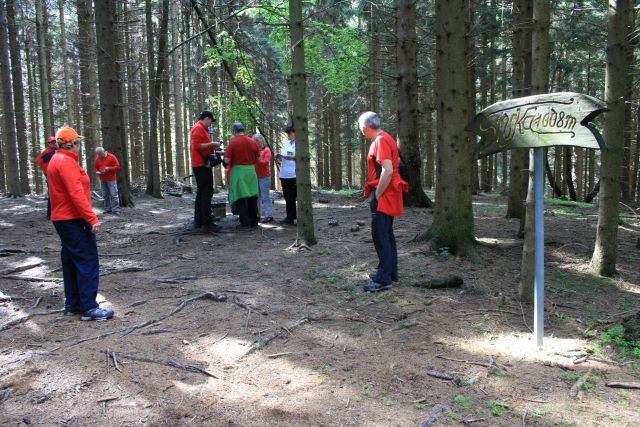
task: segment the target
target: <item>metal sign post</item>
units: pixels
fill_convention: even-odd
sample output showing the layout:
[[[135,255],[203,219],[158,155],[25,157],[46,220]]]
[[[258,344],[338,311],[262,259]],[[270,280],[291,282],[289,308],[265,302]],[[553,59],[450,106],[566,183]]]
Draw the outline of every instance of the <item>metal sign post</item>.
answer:
[[[534,333],[537,345],[542,347],[544,331],[544,149],[548,146],[576,146],[595,149],[604,148],[604,142],[600,134],[589,122],[607,109],[603,102],[587,95],[569,92],[563,92],[518,98],[494,104],[479,113],[464,129],[473,132],[480,136],[481,140],[476,149],[478,158],[510,149],[519,148],[534,148],[534,187],[535,193],[534,218],[535,240],[534,269]]]

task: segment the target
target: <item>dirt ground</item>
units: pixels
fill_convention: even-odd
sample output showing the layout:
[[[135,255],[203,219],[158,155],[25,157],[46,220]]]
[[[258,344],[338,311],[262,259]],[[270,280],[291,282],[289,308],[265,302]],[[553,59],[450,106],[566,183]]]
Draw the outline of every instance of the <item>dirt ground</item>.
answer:
[[[515,299],[522,247],[508,245],[518,229],[517,221],[504,218],[506,199],[496,194],[474,196],[477,237],[505,240],[497,247],[478,246],[481,263],[460,259],[444,250],[434,254],[426,244],[409,242],[415,234],[431,225],[432,213],[426,209],[410,209],[395,223],[401,278],[392,290],[379,294],[365,294],[360,288],[377,262],[370,234],[368,209],[362,197],[314,191],[314,212],[318,245],[311,250],[290,248],[296,237],[296,228],[268,224],[251,231],[238,231],[231,215],[221,222],[225,231],[214,236],[185,233],[192,214],[193,194],[158,200],[139,195],[135,208],[125,208],[121,217],[103,216],[104,231],[98,237],[102,275],[98,302],[117,313],[109,322],[86,322],[62,316],[63,290],[61,280],[58,236],[45,218],[46,200],[39,196],[0,200],[0,425],[127,426],[343,426],[521,426],[640,426],[640,391],[606,387],[609,382],[640,383],[640,363],[618,358],[619,349],[602,341],[602,333],[640,310],[640,249],[636,248],[640,221],[630,211],[619,230],[619,275],[611,280],[592,276],[586,269],[594,244],[597,219],[595,208],[546,205],[546,316],[544,348],[536,349],[531,334],[533,306],[522,306]],[[411,285],[449,274],[459,275],[465,282],[459,289],[423,289]],[[275,192],[275,217],[285,214],[282,195]],[[587,373],[587,380],[572,398],[571,387]],[[22,272],[9,272],[24,265],[37,265]],[[213,197],[224,202],[224,192]]]

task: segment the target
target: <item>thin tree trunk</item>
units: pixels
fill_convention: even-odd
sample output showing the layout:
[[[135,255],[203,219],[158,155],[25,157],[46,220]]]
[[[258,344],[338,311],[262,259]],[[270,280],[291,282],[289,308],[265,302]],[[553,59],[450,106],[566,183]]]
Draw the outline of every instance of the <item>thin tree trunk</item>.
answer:
[[[573,155],[572,147],[564,147],[564,175],[570,198],[573,202],[577,200],[577,196],[573,180],[573,160],[572,153]]]
[[[35,84],[35,72],[33,69],[31,57],[31,44],[30,37],[25,34],[24,37],[25,51],[25,55],[27,71],[27,80],[29,103],[29,117],[31,117],[30,124],[31,155],[33,160],[40,154],[40,146],[38,142],[39,128],[36,113],[38,110],[37,97],[34,90]],[[38,169],[34,167],[33,171],[35,187],[35,192],[40,195],[43,191],[43,182],[42,175]]]
[[[147,49],[149,81],[150,128],[149,145],[149,152],[146,156],[147,172],[147,186],[146,193],[157,198],[161,198],[160,165],[158,155],[158,119],[161,90],[161,79],[155,76],[162,76],[167,58],[161,54],[164,50],[164,46],[167,42],[167,36],[166,31],[168,20],[168,0],[163,0],[162,4],[163,12],[160,31],[159,52],[156,71],[153,70],[153,40],[151,10],[151,0],[145,0],[147,25]]]
[[[96,107],[98,103],[97,88],[96,53],[96,45],[93,21],[94,23],[91,0],[76,0],[76,6],[78,26],[78,50],[80,75],[81,105],[83,128],[82,134],[85,136],[84,147],[87,169],[93,168],[95,156],[95,147],[100,144],[98,136],[99,119]],[[89,173],[92,188],[98,187],[98,177],[93,173]]]
[[[316,180],[318,188],[324,186],[324,148],[325,134],[323,131],[324,116],[326,113],[322,107],[322,99],[321,102],[321,106],[316,122],[316,134],[318,139],[316,146]]]
[[[49,76],[47,69],[47,41],[48,36],[45,23],[46,17],[46,4],[45,0],[36,0],[35,9],[36,7],[36,28],[38,40],[38,60],[40,84],[40,90],[44,136],[42,139],[45,140],[50,135],[55,134],[55,129],[52,117],[52,106],[50,102],[50,98],[51,86]]]
[[[69,83],[69,73],[67,56],[70,51],[67,47],[66,32],[66,28],[64,16],[64,0],[58,0],[58,4],[60,25],[60,44],[63,55],[62,61],[63,69],[63,82],[65,90],[66,105],[65,114],[66,123],[70,126],[76,126],[73,121],[74,116],[72,112],[74,105],[72,101],[71,90],[71,86]]]
[[[292,71],[291,80],[293,108],[293,125],[296,131],[296,173],[298,201],[297,212],[297,220],[298,238],[308,245],[315,245],[315,240],[311,192],[310,169],[310,162],[308,134],[307,103],[304,46],[304,38],[302,8],[302,0],[289,0],[292,61]]]
[[[604,138],[606,145],[601,154],[602,159],[599,201],[597,235],[594,250],[591,261],[591,267],[594,272],[603,276],[612,276],[616,270],[620,188],[620,171],[622,163],[624,140],[624,94],[627,77],[627,55],[629,27],[629,15],[631,11],[631,0],[609,0],[608,35],[605,86],[605,101],[609,109],[605,115]]]
[[[162,114],[164,137],[164,144],[166,167],[166,174],[168,175],[175,176],[174,168],[171,132],[171,114],[169,90],[168,63],[163,73],[162,84],[162,106],[163,110]],[[167,54],[165,45],[165,52],[160,53],[166,57]]]
[[[416,2],[411,0],[396,0],[396,33],[397,37],[396,50],[398,77],[397,91],[398,107],[397,133],[399,152],[408,173],[409,192],[403,195],[404,203],[409,206],[428,207],[432,204],[422,189],[422,161],[418,133],[418,90],[416,40]]]
[[[26,131],[24,88],[22,77],[23,71],[20,53],[21,49],[18,40],[18,28],[16,22],[16,15],[14,6],[15,0],[6,0],[6,12],[9,48],[11,63],[11,72],[13,88],[13,96],[17,143],[18,147],[20,186],[22,194],[29,194],[31,191],[29,183],[29,176],[28,145]]]
[[[6,182],[8,194],[13,197],[22,197],[18,164],[18,148],[15,121],[15,113],[13,99],[11,80],[11,69],[9,57],[9,43],[6,30],[7,24],[5,9],[4,4],[0,9],[0,88],[2,101],[4,150],[6,155],[5,167],[6,173]]]
[[[561,197],[564,195],[562,191],[558,186],[555,177],[555,175],[550,167],[549,163],[548,152],[548,148],[545,148],[545,167],[547,178],[551,187],[553,190],[554,197]]]
[[[182,106],[183,102],[182,92],[183,90],[182,69],[178,53],[174,52],[172,56],[173,82],[174,113],[175,117],[175,127],[176,159],[176,171],[177,177],[181,178],[185,176],[184,145],[185,135],[184,135]],[[180,40],[178,26],[180,14],[179,13],[180,9],[177,5],[172,3],[172,39],[175,44]],[[181,48],[181,52],[185,48]]]

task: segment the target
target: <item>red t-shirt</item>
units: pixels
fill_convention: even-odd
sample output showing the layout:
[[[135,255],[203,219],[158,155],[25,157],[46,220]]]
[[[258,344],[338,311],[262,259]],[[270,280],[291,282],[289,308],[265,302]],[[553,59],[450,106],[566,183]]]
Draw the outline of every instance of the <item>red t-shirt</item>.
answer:
[[[62,149],[57,151],[49,163],[47,170],[47,174],[51,207],[51,221],[78,219],[83,219],[92,225],[100,222],[92,209],[90,194],[90,178],[78,163],[78,155],[67,150]]]
[[[251,138],[245,135],[238,135],[231,140],[225,152],[224,156],[231,159],[230,166],[239,165],[252,165],[256,164],[256,158],[258,158],[260,154],[257,142]]]
[[[207,129],[201,121],[198,121],[193,127],[190,132],[190,145],[191,163],[192,167],[205,167],[205,157],[213,153],[215,147],[202,148],[202,145],[209,143],[212,141]]]
[[[107,166],[109,169],[107,172],[98,176],[101,181],[111,181],[116,180],[116,171],[120,170],[120,166],[116,156],[110,153],[107,153],[106,157],[102,158],[101,156],[97,155],[94,162],[94,166],[95,172],[102,172]]]
[[[265,148],[260,151],[260,158],[255,166],[256,173],[258,178],[264,178],[270,176],[270,163],[272,156],[270,149],[266,145]]]
[[[47,170],[48,164],[52,157],[56,151],[53,147],[47,146],[44,151],[39,154],[35,160],[35,162],[42,170],[45,175],[47,175]]]
[[[369,196],[370,192],[377,188],[379,180],[379,175],[376,170],[377,164],[381,174],[381,167],[383,160],[391,160],[393,169],[392,179],[388,186],[378,201],[377,211],[392,216],[401,216],[403,213],[403,208],[402,191],[408,191],[408,184],[400,177],[399,170],[399,154],[397,145],[395,141],[388,133],[381,131],[377,138],[371,143],[367,159],[367,163],[368,181],[365,187],[365,196]]]

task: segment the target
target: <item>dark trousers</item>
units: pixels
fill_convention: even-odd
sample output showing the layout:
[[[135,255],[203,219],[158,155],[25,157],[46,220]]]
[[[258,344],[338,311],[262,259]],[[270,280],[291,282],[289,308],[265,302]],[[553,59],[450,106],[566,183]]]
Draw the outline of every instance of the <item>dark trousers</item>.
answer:
[[[297,195],[296,178],[281,178],[282,189],[286,204],[286,216],[285,220],[289,222],[293,222],[293,220],[297,218],[296,209],[296,201]]]
[[[393,225],[394,217],[377,211],[377,200],[375,194],[375,189],[372,189],[370,201],[371,217],[372,217],[371,226],[373,242],[379,259],[378,268],[374,276],[374,281],[378,283],[386,285],[391,284],[393,279],[397,279],[398,273],[397,248],[393,231]]]
[[[65,307],[69,309],[85,311],[98,307],[96,300],[99,282],[99,262],[96,238],[91,229],[91,225],[81,219],[53,221],[54,226],[61,240],[62,246],[61,257],[65,296]]]
[[[235,203],[238,211],[240,224],[244,226],[257,226],[259,219],[259,214],[257,202],[258,197],[254,196],[252,197],[242,198],[238,199]]]
[[[193,173],[196,179],[197,189],[194,210],[194,225],[197,227],[207,226],[212,225],[211,204],[211,199],[213,195],[213,173],[211,168],[203,167],[192,167]]]

